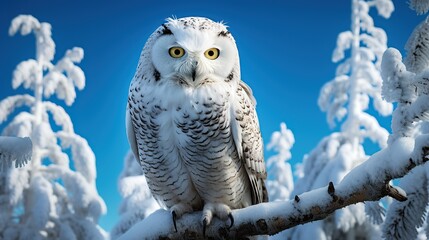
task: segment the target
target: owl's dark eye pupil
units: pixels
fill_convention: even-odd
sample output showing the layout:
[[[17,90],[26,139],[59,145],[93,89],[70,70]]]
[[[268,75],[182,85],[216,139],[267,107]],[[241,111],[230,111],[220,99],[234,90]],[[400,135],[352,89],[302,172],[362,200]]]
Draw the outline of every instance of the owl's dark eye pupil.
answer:
[[[209,51],[208,54],[210,56],[214,56],[214,51]]]
[[[175,49],[174,52],[175,55],[180,55],[181,51],[179,49]]]

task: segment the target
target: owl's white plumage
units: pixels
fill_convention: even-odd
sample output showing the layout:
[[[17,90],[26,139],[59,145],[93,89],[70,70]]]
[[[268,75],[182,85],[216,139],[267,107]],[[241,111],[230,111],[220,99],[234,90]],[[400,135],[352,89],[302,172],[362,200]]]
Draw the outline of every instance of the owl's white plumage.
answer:
[[[188,212],[203,210],[203,221],[208,225],[213,214],[222,219],[227,219],[231,209],[241,208],[267,201],[267,193],[265,187],[266,172],[263,157],[263,148],[252,90],[240,80],[239,57],[235,42],[225,25],[203,18],[189,17],[191,18],[169,19],[151,35],[142,52],[137,70],[130,87],[127,111],[127,132],[131,148],[142,166],[150,189],[155,198],[179,217]],[[170,52],[177,48],[176,52]]]

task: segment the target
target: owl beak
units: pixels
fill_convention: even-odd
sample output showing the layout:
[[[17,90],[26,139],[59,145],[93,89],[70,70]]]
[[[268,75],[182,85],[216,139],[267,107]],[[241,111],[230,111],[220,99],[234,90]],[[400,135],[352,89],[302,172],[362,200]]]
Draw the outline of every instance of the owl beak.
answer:
[[[198,61],[194,61],[193,64],[192,69],[192,73],[191,71],[192,75],[192,79],[194,83],[195,81],[197,68],[198,66]]]
[[[193,68],[192,71],[192,78],[193,82],[195,82],[196,72],[196,68]]]

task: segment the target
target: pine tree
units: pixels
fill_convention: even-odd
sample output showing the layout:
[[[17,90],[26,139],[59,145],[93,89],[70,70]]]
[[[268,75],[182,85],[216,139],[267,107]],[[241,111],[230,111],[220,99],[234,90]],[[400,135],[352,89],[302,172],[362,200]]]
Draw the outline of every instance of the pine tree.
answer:
[[[341,62],[337,69],[335,78],[322,87],[319,98],[318,103],[321,110],[327,112],[327,120],[331,128],[335,126],[336,121],[341,122],[341,131],[333,133],[322,139],[318,146],[305,157],[303,164],[303,176],[297,180],[293,194],[297,195],[324,186],[329,182],[339,183],[348,172],[368,158],[363,147],[363,143],[366,139],[370,139],[382,148],[387,145],[388,131],[380,126],[376,118],[366,112],[371,99],[375,110],[385,117],[392,113],[393,105],[382,100],[381,93],[382,80],[379,72],[382,54],[387,47],[387,36],[383,30],[374,26],[373,20],[369,14],[370,7],[375,7],[381,16],[389,18],[394,8],[391,0],[378,0],[374,1],[352,0],[351,30],[340,33],[337,40],[337,44],[332,57],[333,63]],[[377,225],[371,224],[365,213],[365,205],[357,204],[335,212],[332,216],[322,220],[292,229],[288,235],[293,239],[337,239],[378,238],[379,234]],[[378,203],[367,203],[366,207],[379,224],[382,220],[382,209]]]
[[[393,133],[389,138],[389,142],[393,142],[397,139],[406,137],[413,138],[429,133],[429,114],[423,111],[428,108],[429,98],[429,85],[428,81],[429,77],[429,18],[417,26],[411,35],[405,47],[407,55],[404,61],[399,51],[393,48],[388,49],[384,55],[382,64],[383,76],[383,95],[389,101],[398,103],[397,107],[394,113],[395,121],[392,121],[392,129]],[[387,239],[406,239],[429,238],[429,233],[427,211],[429,202],[428,191],[429,169],[427,165],[423,165],[415,168],[401,180],[400,185],[407,193],[408,201],[400,202],[393,202],[388,209],[385,222],[383,226],[383,237]],[[422,11],[417,13],[426,13],[428,9]]]
[[[293,189],[293,178],[292,169],[291,165],[287,162],[291,157],[290,149],[293,145],[295,141],[292,131],[288,129],[285,123],[281,123],[280,127],[280,131],[276,131],[271,135],[271,139],[267,146],[267,149],[275,151],[277,154],[270,157],[267,161],[268,174],[270,177],[267,182],[267,185],[269,196],[270,201],[283,200],[289,199],[290,194]]]
[[[76,97],[75,87],[82,91],[85,85],[85,76],[81,68],[75,65],[83,59],[83,49],[76,47],[70,50],[55,64],[52,63],[55,52],[55,44],[51,36],[51,25],[44,22],[40,23],[37,19],[29,15],[21,15],[13,19],[8,34],[13,35],[19,31],[23,36],[34,32],[36,43],[36,57],[22,62],[18,64],[13,74],[12,86],[15,89],[21,86],[33,93],[7,97],[0,102],[0,123],[8,123],[1,135],[9,136],[30,137],[33,144],[32,160],[25,166],[21,168],[10,167],[0,174],[0,239],[101,239],[105,237],[104,231],[97,225],[98,218],[107,211],[105,204],[97,192],[95,181],[96,177],[95,156],[86,140],[74,132],[72,121],[64,108],[50,101],[44,100],[54,94],[68,105],[72,104]],[[17,113],[11,121],[7,122],[7,117],[22,106],[26,107],[30,110]],[[71,149],[70,157],[64,150]],[[50,123],[56,123],[54,129]]]
[[[135,158],[131,151],[129,151],[124,160],[124,167],[119,178],[119,189],[120,193],[123,198],[119,211],[121,215],[120,219],[111,231],[111,239],[117,239],[132,227],[133,225],[142,220],[152,213],[160,207],[151,194],[141,167]]]

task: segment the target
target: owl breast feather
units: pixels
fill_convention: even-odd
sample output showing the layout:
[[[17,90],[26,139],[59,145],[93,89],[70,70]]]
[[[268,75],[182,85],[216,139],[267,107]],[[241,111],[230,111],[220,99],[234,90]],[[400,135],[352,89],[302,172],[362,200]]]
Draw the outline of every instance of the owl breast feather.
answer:
[[[167,164],[182,164],[190,178],[193,186],[202,200],[212,202],[222,202],[233,208],[245,207],[251,204],[251,198],[249,188],[249,182],[242,162],[238,157],[231,130],[231,111],[230,92],[223,86],[215,90],[211,87],[195,89],[189,89],[177,88],[174,95],[163,92],[162,96],[147,97],[150,99],[160,99],[159,103],[154,101],[145,107],[150,110],[147,129],[151,128],[151,124],[159,126],[158,134],[148,132],[147,134],[152,134],[159,149],[165,152],[163,161]],[[158,161],[156,158],[148,159],[148,163]],[[161,91],[152,91],[150,95],[161,93]]]

